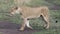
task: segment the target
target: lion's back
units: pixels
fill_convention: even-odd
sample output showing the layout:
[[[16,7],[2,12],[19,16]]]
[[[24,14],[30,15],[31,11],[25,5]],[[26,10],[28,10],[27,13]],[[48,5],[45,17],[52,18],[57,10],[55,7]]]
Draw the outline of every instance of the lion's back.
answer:
[[[21,8],[23,9],[22,13],[25,18],[28,17],[32,18],[33,16],[33,18],[39,16],[43,13],[45,13],[43,14],[47,13],[48,9],[48,7],[38,7],[36,8],[26,7]]]

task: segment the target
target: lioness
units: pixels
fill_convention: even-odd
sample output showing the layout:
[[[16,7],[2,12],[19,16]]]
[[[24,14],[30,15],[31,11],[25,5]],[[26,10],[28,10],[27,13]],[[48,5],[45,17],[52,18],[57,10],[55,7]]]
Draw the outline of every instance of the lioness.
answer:
[[[30,7],[16,7],[12,8],[11,13],[10,11],[10,16],[14,15],[15,14],[21,14],[22,19],[23,17],[23,22],[21,28],[18,30],[24,30],[25,26],[27,26],[29,28],[33,29],[29,24],[29,20],[27,19],[36,18],[37,18],[41,16],[44,18],[45,22],[44,26],[47,30],[49,27],[49,18],[48,11],[49,11],[48,7],[44,6],[40,6],[42,7],[34,7],[36,8],[32,7],[34,8]]]

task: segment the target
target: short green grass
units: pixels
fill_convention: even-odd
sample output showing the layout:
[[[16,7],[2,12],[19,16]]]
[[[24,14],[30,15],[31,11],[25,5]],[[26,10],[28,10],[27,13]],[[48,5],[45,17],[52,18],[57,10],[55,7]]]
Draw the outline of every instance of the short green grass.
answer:
[[[49,11],[50,17],[50,29],[46,30],[42,28],[44,27],[41,26],[45,23],[42,18],[39,18],[30,20],[30,23],[33,28],[38,30],[42,29],[40,32],[36,32],[32,34],[60,34],[60,10],[51,10]],[[18,24],[22,23],[22,20],[18,14],[13,16],[13,17],[6,16],[9,14],[10,8],[14,6],[14,4],[13,0],[0,0],[0,21],[12,21],[10,22]],[[32,0],[31,3],[25,5],[33,7],[37,6],[41,6],[43,5],[46,6],[44,5],[49,6],[53,4],[51,3],[49,3],[44,0]],[[58,23],[55,22],[57,19]],[[57,17],[57,18],[56,19],[56,17]]]

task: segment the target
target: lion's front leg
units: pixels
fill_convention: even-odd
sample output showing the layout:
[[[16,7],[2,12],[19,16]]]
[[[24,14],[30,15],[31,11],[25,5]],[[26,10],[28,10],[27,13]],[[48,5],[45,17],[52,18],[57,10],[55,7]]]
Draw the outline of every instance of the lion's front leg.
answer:
[[[24,30],[25,26],[26,26],[31,29],[33,29],[29,24],[29,19],[28,21],[26,17],[24,20],[23,18],[24,22],[23,22],[21,27],[20,30]]]
[[[26,20],[28,19],[24,18],[23,17],[23,22],[21,27],[22,28],[18,29],[23,31],[24,30],[26,25]]]
[[[19,30],[23,31],[25,27],[25,19],[22,24],[20,29]]]
[[[29,20],[26,19],[25,23],[28,28],[33,29],[29,24]]]

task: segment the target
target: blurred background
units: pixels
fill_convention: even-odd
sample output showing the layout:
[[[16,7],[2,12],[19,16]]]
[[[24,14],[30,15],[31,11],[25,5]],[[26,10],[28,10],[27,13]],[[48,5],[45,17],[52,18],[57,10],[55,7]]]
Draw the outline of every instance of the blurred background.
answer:
[[[7,21],[18,24],[22,23],[22,20],[19,15],[15,15],[12,17],[6,16],[8,15],[11,8],[11,7],[18,6],[25,6],[34,7],[45,6],[49,7],[50,11],[49,9],[50,19],[50,27],[52,27],[48,30],[47,31],[45,30],[38,32],[32,33],[34,34],[60,34],[60,0],[0,0],[0,21]],[[42,30],[41,25],[45,24],[44,23],[44,21],[40,18],[36,19],[34,19],[30,20],[30,22],[31,26],[35,28],[36,29],[40,29],[41,28]],[[57,20],[57,24],[56,22]],[[41,27],[38,27],[39,26]],[[43,33],[43,32],[44,32],[45,33]]]

